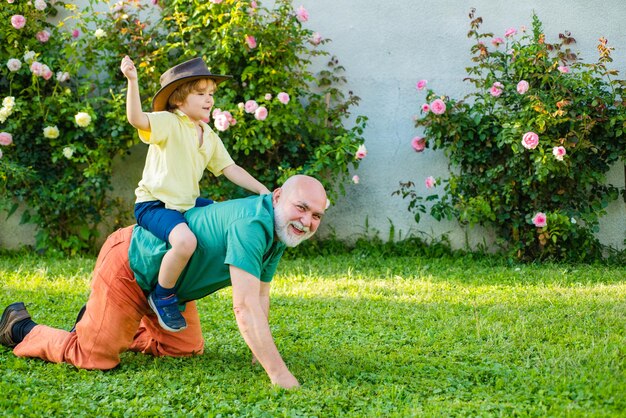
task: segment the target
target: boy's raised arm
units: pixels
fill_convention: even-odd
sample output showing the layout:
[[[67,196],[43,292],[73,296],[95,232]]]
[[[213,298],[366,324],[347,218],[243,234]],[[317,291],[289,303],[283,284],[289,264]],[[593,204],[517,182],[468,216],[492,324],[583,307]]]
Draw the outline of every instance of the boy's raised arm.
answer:
[[[150,131],[150,124],[148,116],[142,111],[138,82],[138,77],[136,69],[132,60],[126,55],[122,60],[120,68],[122,72],[128,81],[127,100],[126,106],[128,122],[134,127],[146,131]]]

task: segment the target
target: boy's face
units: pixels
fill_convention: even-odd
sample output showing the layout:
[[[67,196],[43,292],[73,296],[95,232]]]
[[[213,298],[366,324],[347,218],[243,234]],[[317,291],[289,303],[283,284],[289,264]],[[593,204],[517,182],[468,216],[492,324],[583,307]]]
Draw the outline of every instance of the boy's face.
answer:
[[[214,81],[210,79],[200,81],[196,86],[196,88],[189,92],[189,93],[182,103],[178,104],[178,108],[189,117],[192,121],[197,122],[201,120],[208,121],[211,115],[211,111],[214,104],[213,95],[216,89],[216,85]]]

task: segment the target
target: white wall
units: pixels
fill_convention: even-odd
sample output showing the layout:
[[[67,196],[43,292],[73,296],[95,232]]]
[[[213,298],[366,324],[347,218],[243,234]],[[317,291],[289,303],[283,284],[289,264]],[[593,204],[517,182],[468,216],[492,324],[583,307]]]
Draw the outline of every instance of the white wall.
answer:
[[[529,0],[522,2],[491,0],[460,1],[372,0],[294,0],[294,7],[304,6],[311,16],[306,26],[333,41],[324,47],[344,65],[349,84],[345,87],[361,97],[360,107],[353,109],[353,115],[362,114],[370,119],[364,135],[369,154],[357,172],[361,179],[359,185],[347,185],[348,192],[329,209],[321,234],[328,234],[332,229],[341,238],[353,239],[364,232],[365,220],[385,238],[391,222],[403,234],[420,231],[435,237],[447,232],[457,248],[464,245],[467,235],[454,223],[434,221],[426,215],[418,226],[406,209],[408,203],[391,195],[400,180],[413,180],[424,194],[423,179],[429,175],[446,177],[448,163],[442,153],[428,150],[420,154],[414,153],[410,145],[411,138],[419,133],[413,125],[412,118],[423,102],[424,94],[416,92],[415,83],[420,79],[428,79],[430,88],[459,99],[470,86],[462,81],[469,61],[468,12],[472,6],[477,9],[476,15],[484,18],[482,29],[502,36],[509,27],[531,26],[532,11],[536,12],[543,23],[548,41],[555,41],[561,31],[569,30],[578,42],[575,47],[586,62],[595,61],[597,40],[604,35],[615,48],[613,65],[626,78],[626,2],[622,0],[608,0],[594,4],[580,0]],[[600,235],[602,242],[622,249],[626,235],[626,204],[620,199],[609,207],[609,214],[603,219]],[[0,219],[0,246],[9,247],[16,244],[14,229],[10,235]],[[616,185],[624,187],[624,166],[618,165],[610,174],[610,181]],[[484,231],[469,231],[471,244],[490,239]],[[20,242],[33,241],[28,231]]]
[[[360,106],[354,113],[366,115],[370,120],[365,134],[369,154],[357,171],[362,182],[348,187],[349,193],[327,212],[325,233],[332,227],[340,237],[355,237],[364,231],[365,219],[386,238],[390,223],[405,233],[420,231],[436,236],[447,232],[457,247],[465,244],[465,233],[454,223],[438,222],[425,216],[418,226],[406,209],[408,203],[390,193],[398,188],[399,180],[413,180],[425,194],[423,179],[429,175],[445,177],[448,171],[446,159],[440,151],[427,150],[420,154],[414,153],[410,145],[411,138],[419,133],[411,121],[424,99],[424,94],[416,92],[415,83],[420,79],[427,79],[434,90],[456,98],[462,97],[471,86],[461,81],[469,64],[468,13],[472,5],[484,22],[481,29],[502,37],[506,29],[523,25],[531,27],[533,10],[543,23],[548,41],[556,41],[560,32],[569,30],[577,41],[575,47],[586,62],[595,61],[597,40],[604,35],[615,48],[613,65],[626,77],[626,2],[619,0],[604,1],[595,6],[581,0],[559,1],[532,0],[521,2],[491,0],[459,1],[427,1],[391,0],[383,2],[356,0],[295,0],[293,6],[303,5],[311,14],[306,26],[333,40],[326,47],[346,67],[350,90],[362,98]],[[609,208],[610,214],[603,219],[600,236],[604,243],[621,247],[626,236],[626,206],[621,198]],[[624,187],[624,170],[621,164],[611,172],[610,181],[616,185]],[[470,232],[471,242],[481,242],[485,234]]]

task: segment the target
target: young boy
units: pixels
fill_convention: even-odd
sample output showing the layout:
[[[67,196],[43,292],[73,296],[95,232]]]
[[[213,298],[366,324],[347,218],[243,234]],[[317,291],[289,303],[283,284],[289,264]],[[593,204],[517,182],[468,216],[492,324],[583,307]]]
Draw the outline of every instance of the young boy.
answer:
[[[127,56],[121,61],[121,70],[128,81],[127,104],[127,118],[131,125],[138,129],[140,139],[149,146],[142,178],[136,190],[135,216],[138,224],[170,244],[170,248],[163,258],[156,287],[148,296],[149,305],[156,314],[161,326],[168,331],[177,332],[186,328],[186,322],[179,310],[175,287],[178,278],[196,248],[197,239],[186,223],[183,213],[191,208],[211,204],[212,200],[199,198],[199,182],[206,167],[216,176],[223,174],[232,182],[252,192],[263,194],[271,193],[268,189],[232,160],[220,139],[204,121],[209,120],[214,103],[213,96],[218,84],[232,76],[211,74],[202,58],[195,58],[168,69],[160,78],[161,88],[155,95],[152,102],[153,113],[142,112],[137,72],[132,60]]]

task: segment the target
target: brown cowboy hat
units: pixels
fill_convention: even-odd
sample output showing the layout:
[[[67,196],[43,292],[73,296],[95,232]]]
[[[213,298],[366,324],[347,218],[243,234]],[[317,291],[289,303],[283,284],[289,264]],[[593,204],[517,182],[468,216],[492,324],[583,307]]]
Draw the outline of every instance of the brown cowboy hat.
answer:
[[[167,109],[167,103],[170,96],[178,86],[184,83],[196,80],[210,78],[217,84],[233,77],[229,75],[220,75],[212,74],[207,67],[202,58],[198,57],[174,66],[163,73],[160,78],[161,89],[154,95],[152,102],[153,111],[161,111]]]

